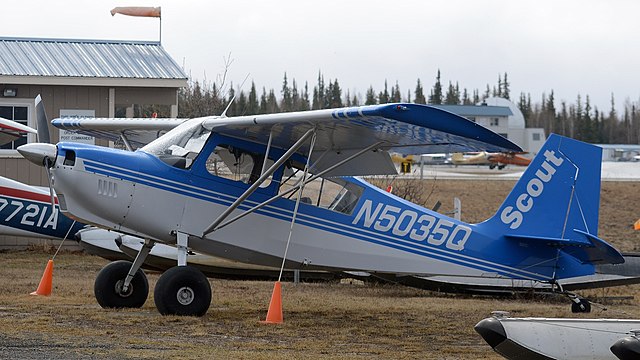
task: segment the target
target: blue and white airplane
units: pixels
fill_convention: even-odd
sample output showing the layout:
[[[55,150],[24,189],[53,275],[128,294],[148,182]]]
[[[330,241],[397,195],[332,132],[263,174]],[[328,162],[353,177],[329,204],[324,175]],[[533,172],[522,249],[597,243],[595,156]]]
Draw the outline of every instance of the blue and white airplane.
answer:
[[[594,274],[597,264],[619,264],[625,260],[617,250],[597,236],[600,180],[600,148],[552,134],[493,218],[478,224],[464,223],[389,194],[354,176],[396,173],[388,151],[426,153],[469,151],[522,151],[517,145],[481,126],[456,115],[424,105],[410,104],[390,104],[352,108],[238,117],[208,117],[189,120],[135,152],[73,143],[23,145],[18,151],[34,163],[50,167],[62,212],[81,221],[147,239],[133,264],[111,263],[100,272],[95,285],[97,301],[104,307],[140,307],[146,300],[149,286],[140,266],[156,241],[178,246],[178,266],[168,270],[159,278],[153,294],[160,314],[205,315],[211,300],[211,287],[203,274],[186,264],[187,249],[250,263],[279,267],[284,257],[286,268],[365,271],[383,273],[474,278],[498,278],[544,282],[562,288],[562,280]],[[83,120],[55,119],[55,127],[83,129]],[[98,123],[102,132],[109,128],[109,120],[89,119],[87,123]],[[584,301],[574,297],[574,304],[584,309]],[[135,124],[149,119],[130,120]]]

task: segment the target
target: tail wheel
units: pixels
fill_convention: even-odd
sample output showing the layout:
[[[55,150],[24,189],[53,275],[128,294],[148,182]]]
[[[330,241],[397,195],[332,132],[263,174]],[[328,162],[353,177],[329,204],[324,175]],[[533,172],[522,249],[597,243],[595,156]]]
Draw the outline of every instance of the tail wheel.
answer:
[[[94,294],[98,303],[104,308],[141,308],[146,301],[148,295],[149,289],[148,281],[144,272],[140,269],[137,271],[130,284],[126,292],[122,290],[124,281],[131,267],[132,263],[128,261],[120,260],[106,265],[97,275],[94,285]]]
[[[193,267],[187,266],[176,266],[168,270],[159,278],[154,291],[154,298],[157,309],[163,315],[200,316],[205,315],[210,305],[212,296],[210,284],[206,276],[199,270]]]
[[[585,299],[579,299],[579,302],[572,302],[571,307],[572,312],[575,313],[587,313],[591,312],[591,305],[589,301]]]

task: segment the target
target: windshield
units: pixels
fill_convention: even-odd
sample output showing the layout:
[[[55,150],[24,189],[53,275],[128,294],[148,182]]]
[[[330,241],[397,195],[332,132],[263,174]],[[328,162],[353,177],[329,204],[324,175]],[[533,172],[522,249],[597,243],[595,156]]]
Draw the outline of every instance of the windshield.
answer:
[[[211,132],[202,126],[202,119],[193,119],[181,124],[164,135],[138,150],[155,155],[164,161],[174,166],[184,168],[188,168],[192,162],[202,149]]]

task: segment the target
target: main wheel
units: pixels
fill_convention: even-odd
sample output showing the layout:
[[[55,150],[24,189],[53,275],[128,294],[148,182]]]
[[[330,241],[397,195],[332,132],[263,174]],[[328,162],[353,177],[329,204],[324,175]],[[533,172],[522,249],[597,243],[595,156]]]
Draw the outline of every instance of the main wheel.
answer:
[[[212,296],[209,282],[206,276],[199,270],[193,267],[187,266],[176,266],[164,272],[158,280],[154,292],[154,298],[157,309],[163,315],[202,316],[206,313],[210,305]]]
[[[134,276],[126,292],[122,292],[122,286],[127,275],[133,263],[123,260],[108,263],[97,275],[94,285],[94,292],[97,302],[104,308],[140,308],[145,302],[147,298],[149,290],[148,281],[143,271],[139,269]]]

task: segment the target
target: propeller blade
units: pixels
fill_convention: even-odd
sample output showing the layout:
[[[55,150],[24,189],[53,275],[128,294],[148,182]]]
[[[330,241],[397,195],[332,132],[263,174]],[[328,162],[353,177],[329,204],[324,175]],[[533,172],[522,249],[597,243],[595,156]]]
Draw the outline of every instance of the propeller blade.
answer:
[[[47,117],[44,106],[41,99],[41,95],[37,95],[35,100],[36,112],[36,116],[37,132],[38,142],[43,143],[51,143],[50,135],[49,130],[49,125]]]

